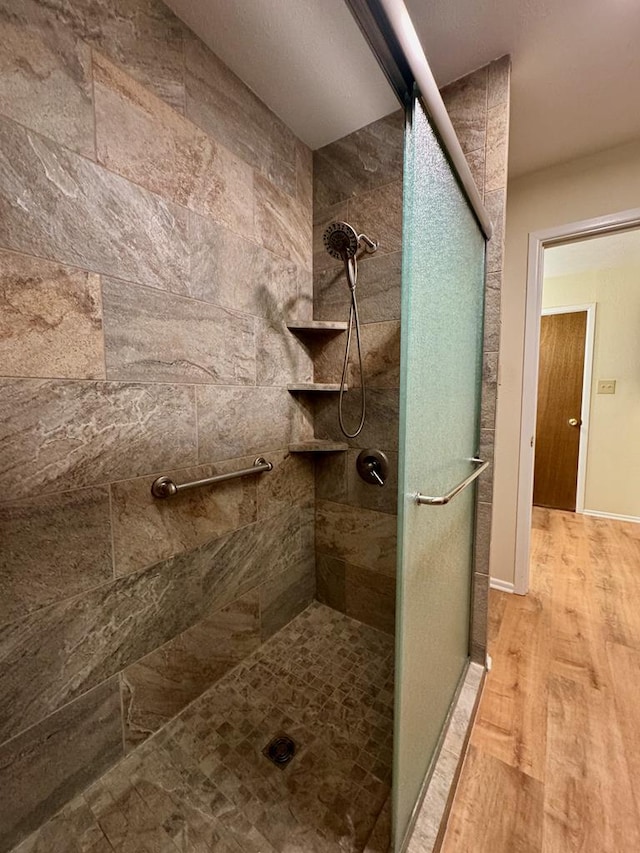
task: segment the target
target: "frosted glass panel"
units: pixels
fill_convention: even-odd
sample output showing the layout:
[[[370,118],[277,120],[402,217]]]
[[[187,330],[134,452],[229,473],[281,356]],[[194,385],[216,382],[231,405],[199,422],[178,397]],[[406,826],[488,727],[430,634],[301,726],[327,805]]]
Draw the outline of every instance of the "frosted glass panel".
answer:
[[[433,496],[445,494],[475,469],[470,460],[478,453],[481,376],[485,241],[420,103],[416,101],[406,137],[404,190],[402,339],[399,485],[400,491],[398,575],[399,584],[398,663],[394,784],[394,832],[397,850],[405,833],[468,657],[475,485],[469,487],[445,506],[418,506],[411,498],[417,491]]]

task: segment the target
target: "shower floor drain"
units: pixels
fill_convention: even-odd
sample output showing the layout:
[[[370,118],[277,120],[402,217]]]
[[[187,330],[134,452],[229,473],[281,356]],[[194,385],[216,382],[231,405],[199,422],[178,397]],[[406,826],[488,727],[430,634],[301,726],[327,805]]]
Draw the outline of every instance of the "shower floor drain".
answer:
[[[285,734],[280,734],[275,736],[263,750],[263,754],[273,762],[278,767],[283,768],[288,765],[295,755],[297,748],[296,744],[290,737]]]

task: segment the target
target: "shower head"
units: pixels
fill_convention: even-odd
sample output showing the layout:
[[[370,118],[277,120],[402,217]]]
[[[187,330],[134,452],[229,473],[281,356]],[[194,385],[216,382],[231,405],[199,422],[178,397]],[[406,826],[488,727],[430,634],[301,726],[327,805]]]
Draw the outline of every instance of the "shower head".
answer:
[[[330,224],[326,229],[323,236],[324,245],[328,253],[335,258],[341,260],[346,260],[355,256],[359,245],[359,240],[356,232],[349,224],[339,221]]]
[[[330,224],[325,230],[323,240],[327,252],[334,258],[345,261],[355,257],[361,242],[365,244],[366,251],[370,253],[375,252],[378,247],[378,243],[363,234],[358,235],[351,225],[345,222],[339,221]]]

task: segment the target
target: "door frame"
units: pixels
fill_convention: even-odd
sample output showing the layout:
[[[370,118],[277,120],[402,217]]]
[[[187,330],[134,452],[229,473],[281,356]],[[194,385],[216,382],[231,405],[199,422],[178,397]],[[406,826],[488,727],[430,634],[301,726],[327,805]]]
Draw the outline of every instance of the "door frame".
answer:
[[[541,316],[586,312],[587,316],[586,322],[584,359],[581,409],[580,416],[581,422],[579,440],[576,498],[576,512],[580,513],[584,512],[586,484],[586,473],[588,444],[589,422],[591,399],[595,335],[596,303],[587,303],[579,305],[572,305],[543,308],[541,312]]]
[[[538,376],[538,358],[540,339],[540,322],[542,303],[544,249],[559,244],[578,241],[584,238],[640,227],[640,207],[604,216],[575,222],[530,233],[528,244],[524,348],[517,506],[516,511],[516,535],[514,561],[514,592],[525,595],[529,588],[529,565],[532,511],[534,457]]]

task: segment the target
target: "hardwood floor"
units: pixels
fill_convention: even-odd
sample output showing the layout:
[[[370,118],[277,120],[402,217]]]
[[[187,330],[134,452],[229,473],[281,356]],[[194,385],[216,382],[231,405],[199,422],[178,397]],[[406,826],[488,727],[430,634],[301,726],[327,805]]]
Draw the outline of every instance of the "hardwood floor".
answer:
[[[531,590],[525,597],[491,591],[490,650],[492,661],[442,847],[442,853],[638,853],[640,849],[640,525],[534,508]]]

